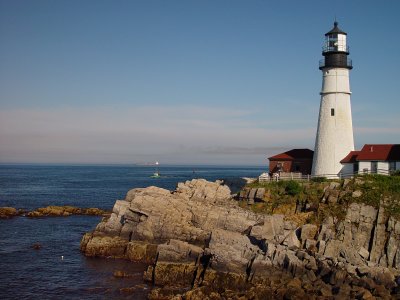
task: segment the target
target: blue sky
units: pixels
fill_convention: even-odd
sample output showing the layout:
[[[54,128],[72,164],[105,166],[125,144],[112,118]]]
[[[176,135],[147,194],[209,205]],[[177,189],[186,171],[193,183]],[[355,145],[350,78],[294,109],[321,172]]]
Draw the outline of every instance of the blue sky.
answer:
[[[352,106],[356,149],[367,143],[400,143],[399,96],[400,42],[398,38],[400,1],[305,1],[143,1],[37,1],[0,0],[0,162],[101,163],[140,163],[157,161],[170,164],[244,164],[261,165],[267,162],[266,157],[296,147],[314,148],[322,77],[318,66],[324,34],[331,29],[336,15],[340,27],[347,33],[354,68],[351,72]]]

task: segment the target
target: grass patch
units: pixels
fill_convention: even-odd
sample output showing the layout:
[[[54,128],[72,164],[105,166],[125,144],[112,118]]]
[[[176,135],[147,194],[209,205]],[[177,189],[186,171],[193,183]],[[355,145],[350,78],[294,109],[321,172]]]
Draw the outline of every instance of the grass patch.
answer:
[[[354,202],[366,204],[377,208],[382,204],[385,208],[386,212],[397,219],[400,219],[400,176],[370,175],[361,175],[354,178],[343,188],[344,180],[334,180],[341,184],[337,187],[335,196],[337,200],[332,202],[325,199],[325,203],[320,202],[324,196],[326,187],[335,181],[313,178],[316,180],[306,181],[275,181],[259,183],[255,182],[246,186],[249,188],[265,188],[266,194],[265,202],[257,203],[249,205],[245,202],[240,206],[250,209],[255,212],[269,214],[273,212],[284,211],[284,207],[290,207],[295,205],[297,212],[311,211],[315,212],[315,217],[311,218],[309,222],[316,223],[321,223],[326,217],[332,216],[341,221],[345,216],[349,205]],[[361,191],[361,196],[357,197],[353,196],[354,191]]]
[[[310,179],[312,180],[310,181],[315,182],[326,182],[329,180],[325,177],[314,177]]]
[[[391,176],[379,175],[373,174],[375,175],[370,175],[358,176],[354,181],[354,189],[359,189],[362,193],[361,197],[357,198],[357,202],[361,202],[378,208],[380,205],[382,203],[389,214],[394,216],[400,219],[400,176]]]

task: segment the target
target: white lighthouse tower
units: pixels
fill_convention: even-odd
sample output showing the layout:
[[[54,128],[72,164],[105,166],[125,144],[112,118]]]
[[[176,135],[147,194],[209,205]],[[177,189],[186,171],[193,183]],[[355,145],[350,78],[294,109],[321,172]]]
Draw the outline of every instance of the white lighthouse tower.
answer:
[[[340,162],[349,152],[354,150],[354,144],[350,96],[349,72],[352,68],[352,62],[348,57],[349,53],[349,49],[347,45],[347,34],[338,28],[338,24],[336,21],[332,30],[325,34],[325,42],[322,53],[324,57],[320,62],[319,70],[322,70],[323,76],[318,126],[316,138],[312,169],[312,175],[319,176],[334,177],[339,176],[342,166]]]

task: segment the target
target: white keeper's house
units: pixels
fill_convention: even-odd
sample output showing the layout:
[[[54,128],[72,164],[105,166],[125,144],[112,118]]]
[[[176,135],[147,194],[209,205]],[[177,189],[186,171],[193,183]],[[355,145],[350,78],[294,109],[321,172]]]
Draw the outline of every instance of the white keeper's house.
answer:
[[[350,151],[348,155],[340,161],[342,165],[341,175],[345,176],[353,173],[366,174],[383,174],[387,175],[396,170],[400,170],[400,144],[365,144],[360,151]]]

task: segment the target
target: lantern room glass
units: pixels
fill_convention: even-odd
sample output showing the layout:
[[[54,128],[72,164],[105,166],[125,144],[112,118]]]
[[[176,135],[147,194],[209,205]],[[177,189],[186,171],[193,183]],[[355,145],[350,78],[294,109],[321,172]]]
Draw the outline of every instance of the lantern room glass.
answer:
[[[330,34],[326,36],[325,44],[324,48],[324,52],[337,52],[335,51],[344,52],[348,52],[348,49],[346,45],[346,35],[342,34],[339,34],[335,33],[336,34]]]

